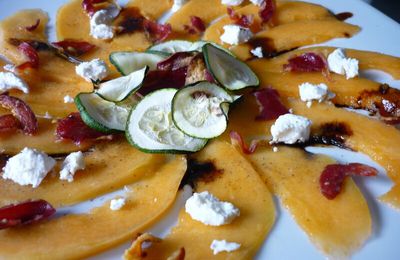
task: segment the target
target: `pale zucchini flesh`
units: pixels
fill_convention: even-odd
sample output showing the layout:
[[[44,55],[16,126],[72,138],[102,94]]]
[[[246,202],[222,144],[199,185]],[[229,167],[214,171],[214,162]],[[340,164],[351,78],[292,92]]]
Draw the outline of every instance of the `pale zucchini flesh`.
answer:
[[[122,75],[127,75],[133,72],[143,68],[143,67],[148,66],[150,70],[155,70],[158,62],[164,60],[168,57],[160,53],[156,54],[157,53],[130,52],[112,52],[109,57],[110,61],[117,69]]]

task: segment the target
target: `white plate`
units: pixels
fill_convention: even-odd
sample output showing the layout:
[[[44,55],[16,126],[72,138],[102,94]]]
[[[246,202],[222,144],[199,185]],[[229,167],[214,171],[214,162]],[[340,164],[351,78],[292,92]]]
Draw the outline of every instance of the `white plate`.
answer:
[[[380,177],[371,179],[365,178],[356,180],[366,196],[371,210],[374,223],[373,234],[364,247],[352,257],[353,259],[372,260],[378,259],[395,260],[400,259],[400,251],[398,247],[398,242],[400,231],[400,222],[399,213],[376,200],[378,196],[389,190],[391,183],[385,176],[382,168],[367,157],[359,154],[341,151],[337,149],[319,149],[311,148],[309,151],[328,154],[342,162],[362,162],[379,168],[381,172]],[[363,30],[352,39],[337,39],[321,45],[352,48],[357,49],[375,51],[396,56],[400,56],[400,25],[370,6],[358,0],[307,0],[311,2],[321,4],[336,13],[343,12],[352,12],[355,16],[346,21],[361,26]],[[280,206],[276,199],[277,211],[277,221],[273,229],[256,258],[261,259],[305,259],[309,260],[318,259],[324,259],[323,255],[316,250],[302,230],[295,223],[288,212]],[[37,0],[33,1],[21,0],[8,1],[0,0],[0,20],[21,9],[32,8],[42,8],[50,14],[50,24],[54,23],[57,9],[67,0]],[[175,205],[165,219],[149,230],[158,236],[165,236],[170,228],[176,222],[178,211],[191,192],[187,191],[180,195]],[[90,208],[101,205],[105,201],[117,195],[121,195],[124,191],[118,191],[95,200],[95,201],[64,209],[59,213],[84,213]],[[94,259],[120,259],[123,252],[130,244],[127,243],[119,247],[92,258]],[[400,81],[393,81],[389,75],[371,71],[366,74],[378,81],[390,83],[395,86],[400,87]],[[54,41],[54,26],[50,26],[50,38]]]

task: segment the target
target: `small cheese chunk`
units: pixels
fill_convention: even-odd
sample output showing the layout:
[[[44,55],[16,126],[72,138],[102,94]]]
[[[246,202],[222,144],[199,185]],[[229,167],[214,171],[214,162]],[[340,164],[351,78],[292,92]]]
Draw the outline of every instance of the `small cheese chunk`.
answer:
[[[242,4],[244,0],[221,0],[221,2],[223,5],[236,6]]]
[[[251,3],[257,6],[261,6],[262,4],[265,0],[250,0]]]
[[[306,142],[309,138],[310,134],[311,122],[310,120],[304,117],[296,115],[290,114],[284,114],[279,117],[271,127],[270,131],[272,135],[272,143],[277,143],[282,142],[288,144],[293,144],[299,142]]]
[[[90,20],[90,35],[95,38],[98,39],[112,39],[114,36],[114,27],[112,26],[112,22],[118,15],[120,11],[119,7],[116,5],[110,5],[110,7],[109,8],[100,10],[93,14],[93,15]]]
[[[125,198],[120,198],[116,199],[112,199],[110,203],[110,209],[114,211],[120,210],[123,206],[125,206],[126,201]]]
[[[94,59],[88,62],[83,62],[77,66],[76,67],[75,69],[77,74],[82,77],[87,81],[89,82],[94,81],[98,81],[103,79],[107,77],[109,72],[106,63],[102,60],[98,59]]]
[[[68,180],[66,181],[71,182],[74,180],[74,176],[77,170],[83,170],[85,167],[85,163],[83,153],[80,151],[77,152],[74,152],[68,155],[65,159],[62,165],[62,168],[60,172],[60,179],[63,180]]]
[[[172,8],[172,12],[175,12],[179,10],[188,0],[174,0]]]
[[[207,225],[218,226],[231,223],[234,218],[240,215],[240,211],[232,204],[228,202],[222,202],[217,198],[207,191],[199,193],[195,193],[186,201],[185,208],[186,212],[190,215],[192,219],[199,221]]]
[[[63,98],[64,102],[65,103],[74,103],[74,99],[72,97],[68,95],[64,96],[64,100]]]
[[[30,185],[34,188],[38,187],[47,174],[52,170],[56,163],[56,161],[43,152],[34,149],[28,148],[24,148],[20,153],[10,158],[3,169],[3,178],[11,180],[16,183],[20,185]]]
[[[344,50],[340,48],[338,48],[329,55],[327,60],[328,64],[329,70],[338,74],[345,75],[347,79],[350,79],[355,77],[358,76],[359,72],[359,63],[357,59],[349,58],[346,57],[346,54]]]
[[[319,84],[312,84],[307,82],[300,85],[299,86],[299,92],[301,100],[305,102],[310,102],[315,101],[322,102],[326,100],[332,99],[336,95],[334,94],[328,90],[328,86],[327,85],[323,83]]]
[[[262,47],[258,47],[254,49],[253,49],[250,51],[254,56],[259,58],[263,58],[263,52]]]
[[[0,92],[5,92],[12,89],[18,89],[24,92],[25,93],[29,93],[29,88],[25,81],[11,72],[0,72]]]
[[[213,241],[210,247],[213,252],[214,255],[224,251],[229,252],[235,251],[235,250],[239,249],[241,245],[238,243],[232,242],[228,242],[225,240],[213,240]]]
[[[236,25],[226,25],[222,28],[224,29],[224,33],[220,36],[221,41],[231,45],[237,45],[246,42],[250,39],[251,39],[253,35],[250,29]]]
[[[16,71],[16,66],[12,64],[7,64],[3,66],[3,69],[7,71],[15,73]]]

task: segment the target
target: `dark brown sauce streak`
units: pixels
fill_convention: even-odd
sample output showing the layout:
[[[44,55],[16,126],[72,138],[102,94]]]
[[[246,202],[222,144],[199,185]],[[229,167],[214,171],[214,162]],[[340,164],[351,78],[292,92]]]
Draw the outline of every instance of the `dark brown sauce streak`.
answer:
[[[138,31],[143,31],[144,27],[144,23],[145,17],[143,17],[138,8],[134,7],[129,7],[123,9],[120,14],[116,21],[117,27],[117,34],[119,35],[132,33]]]
[[[182,189],[185,185],[189,185],[193,188],[196,188],[196,184],[200,181],[205,182],[211,182],[221,174],[222,174],[222,170],[218,170],[215,166],[213,162],[209,161],[205,162],[200,162],[192,158],[188,158],[187,163],[187,169],[183,178],[180,184],[179,189]]]
[[[278,51],[276,49],[273,42],[270,38],[252,38],[247,44],[252,48],[250,49],[254,49],[261,46],[262,50],[264,59],[265,58],[273,58],[281,55],[291,51],[297,49],[298,47],[293,48],[288,50]]]
[[[349,12],[344,12],[336,14],[335,15],[335,16],[338,20],[343,21],[344,21],[352,17],[353,17],[353,13]]]

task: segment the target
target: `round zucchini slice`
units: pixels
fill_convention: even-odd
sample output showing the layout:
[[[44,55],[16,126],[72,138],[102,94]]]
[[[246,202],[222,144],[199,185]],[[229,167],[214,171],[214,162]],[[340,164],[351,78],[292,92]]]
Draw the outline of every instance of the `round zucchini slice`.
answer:
[[[173,98],[177,91],[176,89],[162,89],[153,92],[145,96],[132,110],[129,116],[125,132],[128,140],[132,145],[145,152],[154,153],[184,153],[200,151],[206,144],[208,140],[190,137],[179,130],[174,124],[171,117],[171,103]]]
[[[108,101],[104,99],[97,94],[93,92],[91,93],[82,93],[78,94],[75,98],[75,103],[80,113],[82,120],[90,127],[98,131],[106,133],[112,133],[118,131],[124,131],[126,124],[130,109],[126,107],[119,106],[113,102]]]
[[[192,42],[183,40],[170,40],[172,41],[168,41],[158,44],[152,46],[147,49],[146,52],[151,51],[155,51],[168,54],[172,54],[178,52],[184,52],[189,50],[192,45]]]
[[[123,76],[103,83],[99,85],[97,92],[101,97],[109,101],[116,102],[120,102],[124,100],[133,93],[137,91],[141,86],[144,80],[149,67],[145,65],[145,67],[137,71],[135,71],[126,76]]]
[[[222,88],[214,84],[207,82],[200,82],[195,85],[186,87],[178,91],[174,97],[172,103],[172,117],[175,124],[181,131],[192,137],[208,139],[214,138],[222,134],[227,129],[227,118],[229,103],[234,102],[234,98]]]
[[[168,56],[163,55],[160,53],[154,53],[132,52],[112,52],[109,57],[110,61],[117,69],[124,76],[141,69],[146,66],[148,66],[150,70],[155,70],[158,62],[165,60]]]
[[[259,80],[255,73],[243,62],[237,59],[226,52],[217,47],[212,44],[205,44],[202,48],[204,55],[205,61],[207,68],[212,74],[215,80],[217,80],[219,84],[223,86],[227,89],[232,91],[259,85]]]

